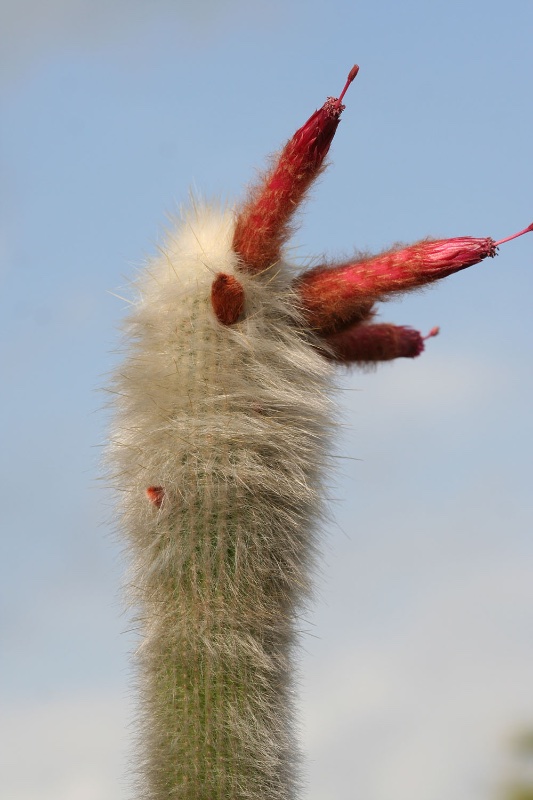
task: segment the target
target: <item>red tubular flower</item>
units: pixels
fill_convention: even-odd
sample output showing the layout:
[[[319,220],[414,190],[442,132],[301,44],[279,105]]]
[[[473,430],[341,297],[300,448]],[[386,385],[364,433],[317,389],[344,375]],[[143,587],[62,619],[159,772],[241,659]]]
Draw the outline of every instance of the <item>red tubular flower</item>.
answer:
[[[473,265],[496,254],[496,244],[492,238],[460,237],[446,240],[423,241],[403,249],[392,250],[356,261],[337,265],[331,267],[319,266],[305,273],[296,280],[295,287],[300,297],[304,315],[309,326],[321,335],[327,335],[344,330],[360,320],[375,301],[381,300],[394,293],[400,293],[432,282]]]
[[[330,266],[319,266],[296,278],[294,286],[300,297],[303,314],[307,324],[323,337],[346,329],[370,316],[374,301],[385,299],[389,296],[423,286],[478,263],[487,257],[494,257],[498,246],[533,230],[533,223],[519,232],[496,242],[491,238],[460,237],[444,240],[426,240],[402,249],[392,249],[375,256],[366,257],[356,261]]]
[[[244,291],[242,286],[238,280],[233,276],[219,273],[213,282],[211,290],[211,301],[213,309],[219,321],[225,325],[233,325],[239,320],[244,308]]]
[[[421,354],[424,349],[424,340],[437,334],[439,330],[436,326],[424,338],[418,331],[406,326],[398,326],[390,324],[363,324],[324,338],[333,352],[324,354],[337,361],[344,363],[357,363],[362,364],[392,360],[400,357],[413,358]]]
[[[265,176],[261,183],[253,190],[250,197],[238,215],[232,248],[242,258],[242,268],[250,272],[259,272],[273,265],[279,260],[281,247],[288,237],[290,220],[307,190],[320,172],[339,123],[344,106],[341,101],[349,85],[357,74],[359,68],[355,65],[350,72],[343,91],[338,99],[329,97],[321,108],[314,113],[285,146],[273,167]]]
[[[423,348],[423,337],[411,328],[368,324],[373,316],[375,303],[390,296],[424,286],[496,255],[497,246],[533,230],[533,223],[520,232],[499,241],[489,238],[460,237],[443,240],[425,240],[404,248],[393,248],[378,255],[329,266],[321,265],[299,276],[293,283],[305,324],[326,341],[338,361],[377,361],[400,357],[416,357]],[[240,261],[239,268],[253,274],[269,269],[279,260],[282,246],[288,237],[291,219],[303,197],[324,166],[324,161],[338,126],[344,106],[342,101],[348,87],[358,73],[359,67],[354,65],[339,98],[329,98],[293,136],[259,184],[253,190],[237,216],[232,246]],[[237,278],[219,274],[213,284],[211,299],[214,312],[221,323],[231,326],[240,320],[244,305],[244,291]]]

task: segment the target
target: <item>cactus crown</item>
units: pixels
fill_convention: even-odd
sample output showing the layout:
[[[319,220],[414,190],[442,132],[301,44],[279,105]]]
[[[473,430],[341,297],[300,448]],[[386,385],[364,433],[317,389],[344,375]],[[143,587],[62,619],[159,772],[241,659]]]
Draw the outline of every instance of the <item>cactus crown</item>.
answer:
[[[293,284],[303,315],[304,323],[320,340],[318,348],[325,356],[343,363],[369,363],[401,357],[416,357],[424,348],[424,340],[439,332],[436,326],[425,338],[409,327],[370,323],[375,313],[375,303],[394,294],[417,288],[496,255],[497,246],[533,229],[533,223],[521,232],[496,242],[490,238],[459,237],[447,240],[425,240],[406,248],[395,248],[379,255],[331,265],[320,265],[298,277]],[[274,267],[282,258],[282,248],[290,233],[290,222],[312,183],[324,168],[324,161],[338,126],[344,106],[342,100],[349,86],[359,72],[357,64],[350,72],[340,98],[330,97],[289,140],[270,169],[253,189],[237,215],[232,247],[238,258],[238,271],[254,275]],[[244,293],[237,277],[219,274],[213,283],[211,296],[214,312],[222,324],[234,324],[240,319],[244,308]]]

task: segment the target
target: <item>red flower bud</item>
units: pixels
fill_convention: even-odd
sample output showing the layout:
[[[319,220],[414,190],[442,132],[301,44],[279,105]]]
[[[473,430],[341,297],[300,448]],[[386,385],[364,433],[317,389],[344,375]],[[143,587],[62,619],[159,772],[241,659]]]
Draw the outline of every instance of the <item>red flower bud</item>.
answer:
[[[146,495],[148,499],[155,507],[160,508],[163,502],[165,495],[165,491],[163,487],[159,486],[151,486],[146,489]]]
[[[254,273],[268,268],[279,260],[281,247],[288,237],[290,220],[306,192],[323,167],[324,161],[339,123],[344,106],[341,101],[349,85],[357,75],[358,67],[354,66],[350,72],[344,88],[339,98],[328,98],[322,107],[314,113],[285,146],[273,167],[265,176],[260,184],[252,191],[251,196],[238,215],[232,247],[242,260],[242,268]]]
[[[244,291],[240,282],[232,275],[227,275],[223,273],[219,273],[213,282],[211,290],[211,301],[214,312],[221,323],[225,325],[231,325],[236,323],[243,312],[244,306]]]
[[[413,358],[419,356],[424,349],[424,338],[418,331],[406,326],[398,326],[390,324],[362,324],[336,334],[326,337],[325,340],[332,350],[333,355],[323,352],[337,361],[345,363],[370,363],[390,360],[402,357]]]

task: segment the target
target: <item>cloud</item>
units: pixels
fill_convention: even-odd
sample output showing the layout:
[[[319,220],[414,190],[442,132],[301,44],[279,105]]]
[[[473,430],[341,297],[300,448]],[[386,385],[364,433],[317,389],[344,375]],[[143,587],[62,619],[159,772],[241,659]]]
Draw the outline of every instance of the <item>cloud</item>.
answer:
[[[347,631],[343,637],[328,637],[333,649],[306,660],[305,747],[311,758],[310,799],[366,797],[376,800],[437,800],[444,797],[467,800],[494,796],[494,787],[506,777],[505,763],[510,736],[530,724],[533,711],[530,689],[530,667],[533,651],[530,635],[533,594],[530,565],[522,563],[519,557],[506,561],[481,557],[477,565],[471,564],[454,580],[450,570],[447,580],[426,587],[422,603],[409,614],[402,613],[402,602],[397,607],[395,632],[388,636]],[[343,598],[348,605],[356,600],[356,592]],[[417,583],[412,573],[408,580]]]
[[[439,355],[430,352],[413,361],[401,360],[380,366],[376,372],[368,376],[355,373],[350,379],[350,388],[355,390],[355,399],[350,400],[344,395],[344,404],[358,409],[352,422],[357,425],[357,418],[380,418],[382,424],[394,426],[407,418],[415,420],[436,420],[459,412],[464,416],[478,410],[489,398],[494,396],[503,382],[507,384],[511,379],[509,366],[500,362],[496,363],[485,356],[461,355],[456,353]]]
[[[0,737],[3,743],[0,756],[3,796],[12,800],[104,800],[119,800],[127,795],[123,777],[125,772],[125,743],[128,739],[126,704],[112,694],[62,696],[21,708],[4,704],[0,724]]]
[[[245,6],[244,0],[134,0],[49,0],[45,3],[35,0],[6,0],[0,11],[0,80],[5,84],[37,67],[52,54],[64,50],[82,49],[91,50],[120,46],[128,42],[138,47],[138,36],[164,18],[166,28],[173,27],[178,32],[198,33],[215,28]]]

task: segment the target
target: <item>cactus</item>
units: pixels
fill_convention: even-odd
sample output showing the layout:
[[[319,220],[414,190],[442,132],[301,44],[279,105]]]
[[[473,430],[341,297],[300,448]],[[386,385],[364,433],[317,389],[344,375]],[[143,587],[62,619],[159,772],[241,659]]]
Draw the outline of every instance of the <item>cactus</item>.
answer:
[[[342,97],[359,69],[354,67],[339,98],[329,98],[293,136],[238,209],[193,203],[136,283],[137,299],[126,326],[129,354],[113,380],[117,411],[110,455],[114,483],[121,497],[121,524],[131,553],[130,600],[136,611],[141,640],[136,658],[140,701],[138,773],[138,796],[150,800],[288,800],[300,793],[300,758],[293,730],[293,660],[298,616],[308,598],[318,530],[324,511],[324,479],[334,422],[331,387],[335,364],[364,364],[421,354],[425,337],[409,327],[372,323],[376,301],[433,281],[495,255],[498,241],[465,237],[418,244],[350,262],[318,266],[298,276],[283,254],[295,210],[321,170],[343,111]]]

